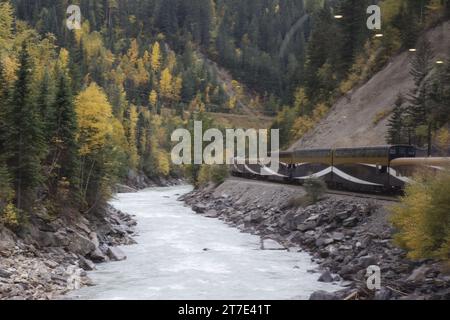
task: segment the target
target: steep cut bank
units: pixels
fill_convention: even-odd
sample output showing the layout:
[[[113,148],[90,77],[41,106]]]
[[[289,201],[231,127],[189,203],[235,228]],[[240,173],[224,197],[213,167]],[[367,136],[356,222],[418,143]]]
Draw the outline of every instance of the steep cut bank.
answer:
[[[370,145],[382,145],[386,143],[387,127],[389,116],[393,109],[394,104],[399,93],[407,95],[414,85],[412,76],[410,74],[410,56],[415,53],[405,52],[393,58],[385,68],[372,77],[367,83],[354,89],[338,100],[329,113],[315,128],[294,144],[291,148],[309,148],[350,147]],[[427,32],[426,36],[431,43],[437,59],[445,59],[450,53],[450,21],[448,21]]]
[[[388,213],[386,209],[391,203],[377,200],[357,199],[347,196],[328,195],[319,203],[306,207],[290,207],[291,200],[306,194],[301,187],[238,179],[232,178],[216,188],[209,188],[195,191],[183,198],[198,213],[208,217],[221,219],[244,232],[259,235],[263,244],[267,241],[273,240],[292,250],[305,250],[313,255],[313,261],[320,265],[320,269],[311,272],[321,272],[320,281],[327,282],[338,282],[347,288],[334,294],[318,291],[310,297],[314,300],[361,299],[393,300],[400,299],[414,300],[419,299],[450,299],[450,275],[446,274],[444,266],[430,261],[414,262],[406,259],[406,253],[392,244],[393,230],[388,221]],[[381,270],[381,290],[369,291],[366,282],[367,267],[377,265]]]

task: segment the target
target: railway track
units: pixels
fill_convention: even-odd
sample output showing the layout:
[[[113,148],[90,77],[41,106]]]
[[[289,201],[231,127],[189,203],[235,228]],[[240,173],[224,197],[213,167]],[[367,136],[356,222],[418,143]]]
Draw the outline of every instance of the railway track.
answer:
[[[347,196],[358,198],[369,199],[379,200],[393,202],[400,202],[400,201],[399,197],[391,196],[386,196],[374,194],[357,193],[353,192],[343,191],[332,190],[328,190],[327,189],[326,194],[338,195]]]
[[[355,198],[370,199],[382,201],[393,202],[400,202],[399,196],[390,196],[375,194],[360,193],[356,192],[336,190],[327,189],[325,193],[327,194],[334,195],[346,196]],[[271,181],[256,179],[252,179],[232,176],[232,177],[228,178],[232,180],[254,183],[259,184],[268,184],[281,185],[290,187],[295,188],[302,188],[303,189],[301,185],[296,184],[284,183],[280,181],[279,182],[275,181]]]

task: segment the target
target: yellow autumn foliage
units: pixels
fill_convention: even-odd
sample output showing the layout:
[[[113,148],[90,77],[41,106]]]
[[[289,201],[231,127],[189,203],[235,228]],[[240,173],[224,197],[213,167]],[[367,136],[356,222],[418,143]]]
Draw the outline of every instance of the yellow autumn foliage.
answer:
[[[153,89],[150,93],[149,98],[150,105],[154,108],[155,108],[158,100],[158,95],[156,91],[154,90]]]
[[[112,121],[113,117],[112,112],[112,108],[108,101],[106,96],[102,89],[97,84],[93,83],[90,86],[78,95],[75,101],[75,107],[77,115],[79,131],[77,136],[80,146],[80,155],[85,156],[94,153],[101,148],[107,143],[107,139],[113,134],[113,126]]]
[[[16,79],[16,72],[18,68],[18,64],[17,60],[13,57],[6,56],[2,61],[3,66],[4,70],[4,73],[6,81],[11,85],[13,84]]]
[[[159,86],[160,88],[160,93],[163,98],[167,99],[171,99],[173,90],[172,83],[172,75],[169,69],[167,68],[165,69],[164,69],[161,75]]]
[[[13,16],[13,8],[9,1],[0,3],[0,54],[4,48],[8,49],[12,46],[13,31],[12,33],[14,19]]]
[[[161,55],[160,46],[158,42],[155,42],[152,47],[151,58],[150,57],[151,64],[151,68],[154,72],[158,72],[160,70],[161,64]]]
[[[444,127],[439,130],[436,135],[436,142],[439,148],[441,148],[444,153],[445,151],[445,150],[449,148],[450,144],[450,133],[448,129]]]
[[[218,185],[222,184],[230,174],[226,165],[202,165],[199,172],[196,184],[199,186],[205,186],[211,183]]]
[[[163,176],[168,176],[170,172],[170,163],[169,154],[163,150],[161,149],[160,149],[155,152],[156,168],[155,168],[157,173]]]
[[[395,238],[396,243],[407,250],[409,258],[416,260],[425,258],[442,259],[449,262],[450,258],[450,171],[446,170],[435,174],[428,172],[423,172],[415,177],[415,182],[407,186],[406,194],[399,203],[391,208],[393,215],[391,219],[392,223],[399,231]]]
[[[291,131],[291,135],[296,141],[302,137],[309,131],[314,128],[314,127],[328,112],[328,108],[325,104],[321,103],[315,107],[312,116],[302,116],[296,119],[292,127]]]
[[[18,210],[12,203],[8,203],[4,209],[2,217],[3,223],[9,227],[16,228],[19,224],[19,217],[18,219],[19,214]]]

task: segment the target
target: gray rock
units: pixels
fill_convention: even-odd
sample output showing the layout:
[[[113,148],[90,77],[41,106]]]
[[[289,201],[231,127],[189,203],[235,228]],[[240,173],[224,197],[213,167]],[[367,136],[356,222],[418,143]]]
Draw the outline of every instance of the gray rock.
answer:
[[[89,257],[93,262],[98,263],[102,263],[108,261],[108,257],[98,248],[97,247],[94,251],[89,254]]]
[[[0,278],[4,278],[9,279],[11,277],[11,273],[5,270],[1,269],[0,270]]]
[[[303,236],[302,232],[298,231],[294,231],[296,232],[292,232],[286,239],[288,242],[293,243],[300,243],[302,240]]]
[[[333,243],[334,243],[334,239],[326,238],[321,238],[317,239],[315,243],[317,247],[322,247],[327,246]]]
[[[310,221],[299,225],[297,228],[300,231],[304,232],[308,231],[313,230],[317,227],[317,225],[316,221]]]
[[[86,256],[95,250],[96,248],[95,244],[89,239],[85,237],[78,233],[74,233],[70,236],[70,241],[68,247],[69,251],[73,253],[78,254],[82,256]]]
[[[350,217],[343,221],[343,226],[349,228],[354,227],[356,226],[358,222],[358,218],[354,217]]]
[[[424,265],[414,270],[411,275],[407,278],[407,281],[415,283],[416,282],[421,282],[425,280],[427,272],[431,269],[428,266]]]
[[[267,239],[262,241],[262,250],[286,250],[286,248],[277,242],[271,239]]]
[[[332,234],[332,238],[336,241],[343,241],[345,239],[345,235],[343,233],[339,232],[335,232]]]
[[[89,237],[91,241],[92,241],[96,248],[97,248],[101,245],[100,244],[97,233],[95,232],[93,232],[89,234]]]
[[[342,221],[348,219],[351,214],[351,212],[345,211],[340,211],[342,212],[337,212],[335,215],[335,216],[337,219]]]
[[[35,237],[40,246],[45,247],[55,247],[60,245],[64,245],[64,242],[58,235],[51,232],[47,232],[37,231],[37,237]]]
[[[352,265],[345,265],[340,269],[339,274],[343,279],[348,280],[352,280],[354,275],[356,274],[358,270]]]
[[[211,218],[216,218],[220,215],[219,214],[215,209],[210,209],[212,210],[208,210],[205,215],[206,217]]]
[[[206,205],[202,204],[194,204],[192,208],[194,212],[201,214],[206,212],[207,208],[208,209]]]
[[[377,260],[375,257],[371,256],[363,256],[358,259],[358,265],[363,268],[368,268],[369,266],[376,265],[378,261]]]
[[[319,278],[318,281],[321,282],[327,283],[331,283],[335,280],[334,279],[332,275],[329,271],[324,272]]]
[[[311,295],[309,300],[313,301],[317,301],[334,300],[339,300],[336,294],[327,292],[325,291],[316,291]]]
[[[392,296],[392,291],[388,289],[383,287],[375,293],[374,300],[389,300]]]
[[[91,271],[96,270],[96,268],[95,263],[90,260],[83,257],[80,257],[80,259],[78,263],[79,267],[86,271]]]
[[[107,254],[109,258],[113,261],[121,261],[126,260],[127,257],[126,256],[123,252],[123,251],[116,247],[109,247],[107,251]]]

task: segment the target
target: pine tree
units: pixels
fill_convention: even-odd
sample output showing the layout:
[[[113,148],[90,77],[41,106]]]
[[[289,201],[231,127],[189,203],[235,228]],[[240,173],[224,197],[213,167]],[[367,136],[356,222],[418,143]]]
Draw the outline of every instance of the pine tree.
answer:
[[[421,86],[423,81],[431,71],[433,68],[433,64],[434,54],[431,43],[424,37],[422,37],[417,44],[416,52],[411,60],[411,74],[414,78],[415,85],[417,90]]]
[[[40,85],[38,96],[36,100],[36,107],[40,114],[42,120],[42,124],[46,141],[50,141],[52,137],[52,132],[55,125],[55,113],[52,104],[52,100],[51,80],[49,72],[46,69],[44,76]]]
[[[54,177],[55,177],[53,185],[55,187],[62,181],[67,181],[72,192],[77,193],[78,189],[78,172],[79,164],[78,145],[76,140],[77,124],[76,114],[70,87],[70,82],[67,76],[62,71],[59,75],[55,101],[53,108],[55,112],[55,121],[56,129],[52,138],[53,154],[52,153],[53,164],[55,172]]]
[[[178,25],[177,14],[176,16],[178,1],[176,0],[165,0],[161,2],[158,17],[158,25],[165,35],[169,37],[173,37],[177,33]]]
[[[9,85],[5,78],[3,64],[0,58],[0,150],[3,150],[0,154],[0,158],[6,157],[4,153],[5,147],[6,135],[7,131],[6,114],[9,98]],[[6,159],[0,159],[1,161]]]
[[[399,15],[394,19],[393,24],[400,32],[400,36],[402,41],[402,47],[406,49],[412,48],[416,45],[418,35],[420,32],[419,18],[412,8],[403,3],[400,9]]]
[[[10,106],[7,111],[8,131],[6,145],[6,149],[8,153],[8,165],[11,170],[15,190],[16,190],[17,209],[29,209],[32,202],[36,194],[36,189],[43,180],[41,161],[45,155],[46,147],[42,130],[42,122],[38,111],[33,100],[31,89],[32,74],[31,72],[32,68],[26,44],[24,42],[20,54],[20,67],[17,72],[17,79],[15,83]]]
[[[408,112],[413,126],[418,134],[419,143],[424,144],[423,138],[425,138],[428,143],[428,153],[431,154],[431,148],[432,128],[433,124],[430,116],[430,105],[429,101],[430,87],[430,80],[429,75],[433,68],[433,62],[434,54],[431,45],[427,39],[424,37],[419,40],[416,53],[411,60],[411,70],[410,72],[414,79],[415,88],[411,92],[409,96],[410,105],[408,108]]]
[[[77,93],[82,89],[82,85],[83,79],[86,73],[86,63],[84,54],[83,41],[81,40],[79,45],[75,38],[74,32],[71,32],[71,35],[69,39],[69,46],[70,59],[69,66],[72,82],[72,92]]]
[[[387,142],[390,144],[402,144],[406,142],[404,136],[405,124],[404,117],[405,109],[403,108],[404,98],[401,94],[399,94],[395,103],[392,115],[388,123],[388,129]]]
[[[366,25],[367,16],[366,14],[366,10],[369,5],[369,1],[365,0],[343,0],[341,3],[340,13],[343,17],[341,25],[343,32],[343,43],[341,49],[342,58],[345,68],[349,68],[357,55],[363,47],[364,44],[370,33]]]

